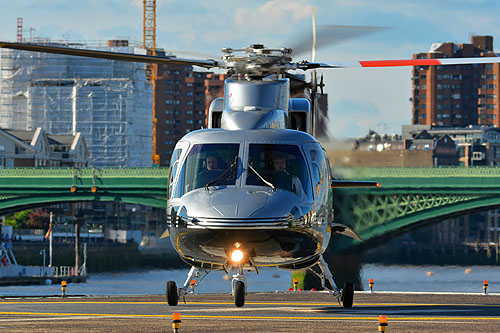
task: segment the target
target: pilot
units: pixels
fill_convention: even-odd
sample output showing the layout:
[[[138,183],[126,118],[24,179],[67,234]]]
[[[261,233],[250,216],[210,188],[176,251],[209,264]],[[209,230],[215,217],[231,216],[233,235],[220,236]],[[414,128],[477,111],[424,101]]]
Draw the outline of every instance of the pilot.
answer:
[[[199,188],[216,179],[221,175],[222,171],[220,168],[221,166],[219,162],[219,156],[214,153],[208,153],[204,160],[204,166],[201,167],[195,181],[195,188]]]
[[[287,162],[288,160],[286,154],[278,152],[273,155],[272,160],[272,165],[275,170],[280,172],[286,175],[288,180],[291,178],[291,191],[301,197],[304,197],[305,195],[300,179],[295,175],[290,173],[287,168]],[[285,184],[285,189],[289,190],[290,184]]]
[[[205,162],[207,170],[214,170],[219,169],[218,163],[218,159],[216,155],[212,154],[211,155],[207,155]]]

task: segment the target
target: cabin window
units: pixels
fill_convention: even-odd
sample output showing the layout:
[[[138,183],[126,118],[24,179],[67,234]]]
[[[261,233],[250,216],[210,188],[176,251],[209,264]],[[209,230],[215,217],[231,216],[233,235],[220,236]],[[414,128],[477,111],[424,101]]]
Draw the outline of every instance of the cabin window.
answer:
[[[330,171],[327,157],[325,152],[319,144],[315,143],[305,143],[305,149],[307,153],[311,167],[311,175],[313,190],[314,197],[322,202],[324,202],[328,196],[329,176]]]
[[[218,181],[212,185],[220,186],[235,185],[237,172],[236,168],[234,164],[238,157],[239,149],[239,144],[196,144],[190,151],[182,168],[176,195],[177,198],[195,189],[204,187],[212,182]],[[235,170],[230,170],[233,166]]]
[[[249,167],[247,170],[247,176],[246,185],[252,185],[267,186],[263,179],[277,188],[292,192],[303,198],[312,198],[311,189],[305,161],[301,152],[298,146],[294,145],[260,144],[250,144],[249,153]],[[251,167],[257,172],[252,172]]]
[[[173,184],[175,176],[176,175],[179,163],[179,159],[182,153],[182,149],[178,148],[179,149],[175,149],[172,155],[170,163],[169,176],[169,186],[168,190],[169,194],[169,197],[171,197],[172,193]]]

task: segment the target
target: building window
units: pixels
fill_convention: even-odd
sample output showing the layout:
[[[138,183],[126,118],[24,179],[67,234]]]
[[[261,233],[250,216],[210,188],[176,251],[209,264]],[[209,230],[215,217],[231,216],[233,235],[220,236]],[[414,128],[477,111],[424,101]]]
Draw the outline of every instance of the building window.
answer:
[[[168,99],[164,102],[166,103],[164,104],[171,105],[173,104],[173,100]]]
[[[171,110],[165,110],[165,114],[168,115],[172,115],[173,113],[173,111]]]
[[[192,91],[188,91],[187,93],[186,91],[186,96],[193,96],[193,92]]]
[[[192,124],[193,122],[193,120],[189,119],[187,121],[186,119],[186,124]]]
[[[191,105],[194,103],[191,101],[186,101],[186,105]]]
[[[190,115],[194,112],[191,110],[187,110],[186,113],[188,115]]]

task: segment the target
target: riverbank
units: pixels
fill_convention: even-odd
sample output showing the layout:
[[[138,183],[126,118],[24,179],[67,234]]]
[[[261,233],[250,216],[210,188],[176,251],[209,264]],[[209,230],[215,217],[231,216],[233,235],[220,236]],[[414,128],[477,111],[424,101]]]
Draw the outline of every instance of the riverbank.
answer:
[[[163,268],[168,269],[189,267],[172,251],[140,251],[139,247],[137,243],[87,243],[87,271],[89,274],[103,272],[120,271],[137,268]],[[13,251],[19,264],[27,266],[31,265],[38,266],[43,265],[43,259],[39,251],[44,249],[48,252],[48,242],[13,242]],[[75,249],[73,243],[53,243],[53,266],[74,266],[75,260]],[[80,253],[80,258],[83,258],[83,253]],[[48,266],[48,258],[46,264]]]

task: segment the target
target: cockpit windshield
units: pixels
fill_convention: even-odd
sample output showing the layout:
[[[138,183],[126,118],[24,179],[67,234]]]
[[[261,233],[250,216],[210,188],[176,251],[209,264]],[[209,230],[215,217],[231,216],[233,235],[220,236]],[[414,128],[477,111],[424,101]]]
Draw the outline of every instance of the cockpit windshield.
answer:
[[[238,157],[239,149],[239,144],[196,144],[191,149],[182,168],[178,186],[178,191],[175,197],[179,197],[183,194],[198,188],[205,187],[209,185],[235,185],[236,177],[229,173],[230,170],[235,176],[237,171],[228,169],[236,169],[235,165]]]
[[[273,144],[249,144],[249,156],[248,165],[256,171],[248,170],[246,184],[253,185],[270,186],[267,182],[278,188],[292,192],[303,198],[312,198],[312,193],[309,179],[307,171],[307,166],[302,154],[297,145]]]

